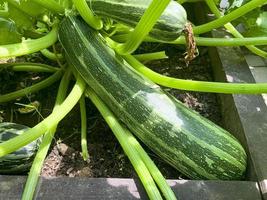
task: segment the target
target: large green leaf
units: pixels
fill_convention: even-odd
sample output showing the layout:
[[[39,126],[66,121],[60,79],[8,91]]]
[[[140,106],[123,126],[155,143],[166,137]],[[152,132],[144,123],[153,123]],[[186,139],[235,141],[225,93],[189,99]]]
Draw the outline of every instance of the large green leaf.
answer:
[[[7,2],[4,2],[0,0],[0,17],[8,17],[9,13],[8,12],[8,6]]]
[[[16,6],[12,4],[9,4],[9,18],[11,19],[15,22],[16,26],[21,33],[23,33],[24,30],[29,29],[33,29],[34,23],[35,23],[35,19],[28,15],[24,12],[22,11]]]
[[[0,45],[10,44],[12,43],[16,43],[21,41],[21,36],[17,31],[15,23],[11,20],[0,17]]]
[[[10,4],[11,2],[15,3],[13,5],[16,3],[19,9],[28,15],[32,17],[36,17],[35,18],[45,13],[46,11],[46,9],[37,4],[36,3],[29,0],[20,0],[19,4],[17,1],[13,0],[9,0]]]

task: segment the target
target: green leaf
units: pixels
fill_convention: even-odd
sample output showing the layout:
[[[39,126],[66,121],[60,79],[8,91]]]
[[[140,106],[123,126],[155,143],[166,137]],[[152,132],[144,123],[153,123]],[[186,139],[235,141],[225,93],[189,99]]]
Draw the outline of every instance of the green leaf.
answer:
[[[10,44],[13,43],[17,43],[21,41],[21,36],[17,31],[15,24],[12,20],[3,18],[0,17],[0,45]]]
[[[247,37],[254,37],[267,36],[267,11],[264,11],[260,9],[262,8],[257,8],[252,11],[234,21],[233,23],[235,26],[240,25],[242,25],[242,30],[240,30],[243,35]]]
[[[46,11],[47,10],[38,4],[34,2],[27,0],[22,0],[21,2],[20,0],[19,6],[18,4],[20,10],[24,12],[28,15],[32,17],[37,17],[45,13]]]
[[[231,0],[229,1],[230,3],[230,8],[229,6],[228,10],[232,10],[233,9],[238,8],[244,4],[250,1],[251,0]]]
[[[267,12],[261,12],[259,16],[256,21],[257,26],[261,28],[262,29],[266,29],[267,32]]]
[[[23,33],[24,30],[29,29],[33,29],[33,27],[35,22],[34,18],[31,17],[22,11],[16,6],[12,4],[9,4],[9,18],[13,20],[14,21],[17,28],[20,33]]]

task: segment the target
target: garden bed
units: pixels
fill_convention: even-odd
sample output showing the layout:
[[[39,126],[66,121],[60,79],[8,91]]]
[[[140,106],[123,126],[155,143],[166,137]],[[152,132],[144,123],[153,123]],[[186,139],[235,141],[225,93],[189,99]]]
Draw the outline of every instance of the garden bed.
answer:
[[[130,163],[102,118],[90,102],[87,102],[89,131],[88,136],[88,146],[90,157],[87,161],[83,161],[80,152],[80,115],[77,107],[61,122],[49,154],[43,167],[42,174],[36,194],[36,199],[147,199],[146,195]],[[164,175],[173,189],[179,199],[267,199],[267,166],[266,143],[267,138],[265,134],[267,128],[266,124],[267,114],[266,105],[262,95],[218,95],[203,93],[193,93],[166,89],[187,105],[211,120],[227,129],[237,137],[246,150],[249,158],[247,171],[245,179],[241,181],[215,181],[189,180],[171,167],[165,164],[154,154],[148,150],[148,152]],[[267,81],[260,75],[265,72],[264,68],[260,69],[256,68],[258,56],[244,55],[240,48],[226,47],[201,49],[201,55],[187,67],[178,59],[182,57],[181,52],[174,49],[166,50],[173,53],[169,61],[158,61],[151,64],[154,70],[166,75],[185,79],[204,80],[212,81],[211,69],[206,66],[210,64],[213,68],[215,81],[244,82]],[[23,99],[21,103],[28,103],[37,100],[40,104],[41,115],[37,112],[22,114],[18,111],[21,105],[7,104],[0,108],[0,120],[8,121],[12,120],[32,127],[41,118],[47,116],[51,111],[56,93],[57,84],[54,86]],[[20,176],[0,175],[0,199],[20,199],[27,176]],[[45,77],[32,73],[28,78],[21,76],[22,80],[17,85],[7,84],[15,88],[0,88],[8,91],[18,89],[28,84]],[[12,73],[10,77],[0,77],[2,85],[12,80]],[[222,30],[211,33],[216,37],[226,35]],[[215,105],[219,96],[221,107]]]
[[[60,125],[58,133],[56,135],[55,142],[47,158],[42,171],[42,178],[37,195],[41,199],[47,199],[52,198],[61,191],[59,198],[76,198],[78,194],[80,198],[86,198],[89,194],[92,198],[121,199],[130,199],[147,198],[130,163],[111,132],[93,105],[88,102],[89,123],[88,146],[90,157],[89,161],[83,161],[80,154],[79,113],[78,109],[74,109]],[[164,163],[151,152],[149,154],[158,166],[166,178],[173,179],[168,181],[180,199],[215,199],[261,199],[257,179],[253,162],[250,161],[246,181],[198,181],[188,180],[184,177],[176,170]],[[218,105],[216,94],[188,92],[175,90],[168,91],[181,100],[187,105],[216,123],[224,126],[238,137],[247,150],[249,150],[248,140],[244,126],[252,129],[252,124],[243,124],[240,119],[246,120],[247,114],[243,108],[243,114],[237,111],[241,105],[238,100],[243,97],[260,99],[260,96],[234,95],[220,95],[222,106]],[[217,80],[221,80],[225,76],[223,67],[230,66],[231,62],[237,62],[231,57],[224,54],[227,58],[227,63],[222,53],[223,48],[201,50],[201,52],[207,52],[200,56],[187,67],[182,62],[178,61],[180,50],[174,49],[168,51],[173,53],[170,60],[166,61],[158,61],[153,63],[154,70],[169,75],[181,78],[201,80],[212,80],[212,72],[210,66],[209,56],[211,59],[212,66],[217,66],[214,73]],[[4,194],[5,199],[19,199],[22,192],[25,179],[23,176],[0,176],[1,182],[0,194]],[[32,114],[17,116],[17,120],[28,118],[31,119]],[[240,63],[240,67],[248,70],[248,66],[244,60]],[[45,93],[52,97],[51,88]],[[47,110],[50,104],[47,103],[42,109]],[[251,81],[251,74],[246,74],[250,79],[245,81]],[[241,74],[233,72],[232,77]],[[249,121],[254,124],[253,118]],[[237,69],[233,67],[229,68],[227,69]],[[229,48],[226,52],[231,52]]]
[[[76,176],[83,177],[115,177],[120,178],[131,177],[135,177],[134,169],[118,143],[115,137],[108,127],[95,107],[88,100],[87,104],[88,122],[89,129],[88,134],[88,147],[90,158],[88,161],[83,161],[81,154],[80,135],[80,117],[79,108],[77,107],[60,123],[58,132],[55,136],[54,144],[47,158],[42,171],[42,175],[46,177],[67,176],[72,177]],[[212,73],[208,57],[208,52],[206,48],[203,49],[203,54],[196,59],[187,67],[181,59],[183,50],[172,47],[153,45],[145,45],[146,50],[166,50],[169,55],[170,59],[146,63],[159,73],[185,79],[205,80],[212,81]],[[36,101],[40,102],[39,113],[33,111],[27,114],[18,111],[23,106],[12,103],[1,106],[3,121],[12,121],[30,126],[36,124],[39,119],[48,115],[52,108],[57,86],[43,90],[36,94],[18,100],[17,102],[26,104]],[[164,88],[188,106],[219,125],[222,125],[221,120],[220,107],[215,94],[188,92]],[[3,90],[7,82],[9,87],[13,85],[14,88],[9,88],[10,91],[15,90],[18,85],[22,83],[29,84],[32,77],[39,76],[29,73],[27,77],[24,73],[16,73],[7,78],[2,79]],[[149,154],[154,160],[161,170],[165,177],[170,178],[177,179],[181,178],[181,174],[176,170],[165,163],[153,153],[149,151]],[[9,91],[2,91],[3,94]],[[10,84],[13,80],[15,84]]]

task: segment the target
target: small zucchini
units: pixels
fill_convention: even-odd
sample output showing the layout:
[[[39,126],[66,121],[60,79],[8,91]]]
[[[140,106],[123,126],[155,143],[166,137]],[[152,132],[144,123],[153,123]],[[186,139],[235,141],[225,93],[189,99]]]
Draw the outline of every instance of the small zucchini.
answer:
[[[38,149],[41,140],[37,140],[25,146],[18,150],[0,158],[0,174],[21,174],[27,172],[30,168],[35,155]],[[1,123],[0,124],[0,143],[1,143],[8,140],[21,134],[25,131],[29,129],[29,127],[20,124],[5,122]]]
[[[88,0],[88,3],[94,13],[100,16],[110,18],[118,22],[131,27],[135,27],[140,20],[145,11],[153,0]],[[187,21],[187,15],[185,10],[182,5],[174,1],[171,1],[151,31],[150,36],[156,39],[164,41],[172,41],[178,38],[182,32],[185,28]]]

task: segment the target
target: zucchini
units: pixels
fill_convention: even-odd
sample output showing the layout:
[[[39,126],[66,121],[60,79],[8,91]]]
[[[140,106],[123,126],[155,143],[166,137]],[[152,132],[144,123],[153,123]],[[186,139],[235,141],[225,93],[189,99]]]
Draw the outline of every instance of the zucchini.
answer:
[[[23,147],[18,150],[0,158],[0,174],[21,174],[29,170],[31,166],[32,162],[37,151],[41,140],[37,140]],[[0,124],[0,143],[1,143],[21,134],[25,131],[29,129],[29,127],[20,124],[5,122],[1,123]]]
[[[170,95],[166,93],[158,86],[145,77],[134,70],[120,55],[116,55],[114,51],[105,44],[104,40],[99,33],[90,28],[85,22],[78,18],[72,17],[68,17],[62,21],[59,30],[59,39],[64,49],[69,62],[80,74],[88,84],[126,126],[152,150],[171,165],[187,176],[194,179],[222,179],[226,180],[239,179],[242,177],[246,168],[246,153],[238,141],[228,132],[186,107],[179,101]]]
[[[118,22],[133,28],[140,20],[145,11],[153,0],[89,0],[88,3],[93,12],[98,16],[110,18]],[[151,31],[149,35],[154,38],[159,40],[166,41],[172,41],[178,38],[182,32],[185,28],[187,21],[187,15],[185,9],[178,3],[174,1],[171,1]]]

